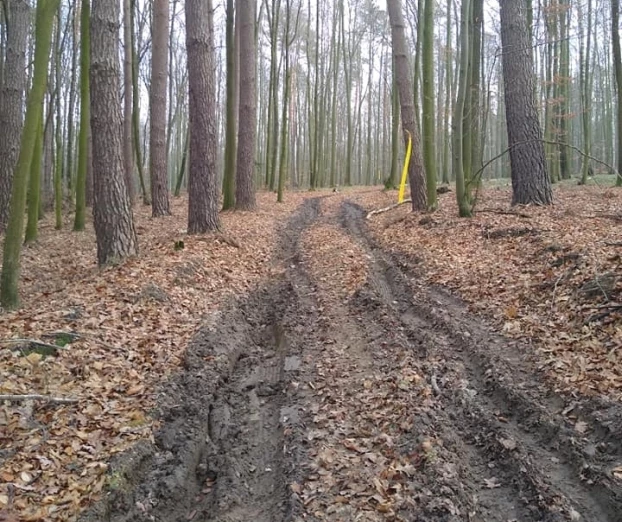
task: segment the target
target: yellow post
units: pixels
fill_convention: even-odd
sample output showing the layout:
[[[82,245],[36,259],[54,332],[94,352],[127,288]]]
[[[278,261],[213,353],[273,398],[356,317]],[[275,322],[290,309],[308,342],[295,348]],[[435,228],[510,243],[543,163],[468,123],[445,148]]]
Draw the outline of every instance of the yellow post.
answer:
[[[402,173],[401,181],[398,196],[398,202],[399,204],[403,203],[404,199],[405,190],[409,164],[411,156],[412,148],[412,138],[410,132],[406,131],[408,135],[408,142],[406,155]]]

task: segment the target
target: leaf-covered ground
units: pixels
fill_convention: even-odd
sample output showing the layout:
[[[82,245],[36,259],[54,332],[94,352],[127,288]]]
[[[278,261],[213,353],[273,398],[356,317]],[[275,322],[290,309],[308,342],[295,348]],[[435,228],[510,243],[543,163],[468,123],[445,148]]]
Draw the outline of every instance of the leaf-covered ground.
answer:
[[[577,390],[585,394],[605,394],[617,399],[622,397],[622,191],[613,188],[564,186],[555,189],[555,205],[550,208],[529,207],[509,208],[510,193],[507,188],[487,189],[480,194],[475,218],[459,219],[453,193],[441,196],[438,212],[426,215],[411,215],[406,205],[386,213],[370,217],[369,221],[376,238],[407,263],[418,268],[418,274],[427,281],[451,288],[467,301],[473,311],[492,317],[503,333],[533,342],[540,364],[562,389]],[[375,193],[356,198],[369,210],[394,203],[395,193]]]
[[[223,235],[186,236],[186,199],[173,200],[173,217],[152,220],[149,207],[136,207],[135,214],[141,254],[118,267],[98,270],[93,230],[73,234],[68,220],[63,231],[55,231],[50,218],[42,222],[39,243],[24,249],[21,286],[22,306],[18,311],[0,314],[0,394],[35,394],[80,400],[77,404],[46,404],[42,402],[0,402],[0,513],[14,513],[22,520],[73,520],[78,512],[100,493],[107,479],[105,473],[109,459],[142,438],[151,438],[156,426],[149,413],[157,398],[158,386],[179,364],[184,349],[206,317],[229,297],[243,295],[275,269],[269,260],[278,235],[277,228],[306,196],[291,194],[284,205],[276,205],[272,193],[259,195],[260,210],[255,214],[223,213]],[[36,340],[49,345],[63,345],[57,349],[14,339]]]

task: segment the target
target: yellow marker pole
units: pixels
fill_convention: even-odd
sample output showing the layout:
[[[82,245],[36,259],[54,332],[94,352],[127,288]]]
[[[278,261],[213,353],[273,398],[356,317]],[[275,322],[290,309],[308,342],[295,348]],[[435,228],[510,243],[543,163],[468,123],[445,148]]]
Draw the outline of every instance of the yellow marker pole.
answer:
[[[403,203],[404,199],[406,183],[408,173],[408,169],[410,161],[412,149],[412,138],[410,132],[406,131],[408,135],[408,142],[406,155],[402,173],[401,181],[398,196],[398,202],[399,204]]]

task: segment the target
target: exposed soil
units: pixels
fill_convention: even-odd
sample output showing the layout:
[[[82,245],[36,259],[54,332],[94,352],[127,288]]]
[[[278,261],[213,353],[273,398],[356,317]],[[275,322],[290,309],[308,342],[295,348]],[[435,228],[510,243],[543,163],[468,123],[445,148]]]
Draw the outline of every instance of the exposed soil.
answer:
[[[272,261],[282,268],[280,276],[242,302],[233,302],[211,318],[187,351],[182,372],[162,385],[159,412],[163,426],[155,440],[121,456],[110,470],[107,498],[82,518],[86,520],[131,521],[271,522],[313,520],[355,521],[362,520],[521,522],[580,520],[592,522],[622,522],[622,409],[618,404],[553,393],[519,342],[501,337],[444,290],[423,285],[400,259],[390,256],[370,238],[361,207],[339,196],[306,200],[283,228],[280,246]],[[352,258],[336,255],[339,248],[348,248]]]

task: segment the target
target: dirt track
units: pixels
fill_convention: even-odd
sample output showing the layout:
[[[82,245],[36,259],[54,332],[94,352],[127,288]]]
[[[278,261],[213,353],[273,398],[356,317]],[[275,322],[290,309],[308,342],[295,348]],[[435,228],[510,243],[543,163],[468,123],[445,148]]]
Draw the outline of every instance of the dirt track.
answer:
[[[284,228],[281,246],[274,259],[277,277],[242,303],[233,303],[212,319],[189,348],[183,373],[162,386],[161,429],[154,444],[144,445],[115,463],[109,498],[86,516],[84,520],[136,521],[269,522],[308,520],[371,520],[512,522],[582,520],[590,522],[622,522],[622,484],[612,471],[622,464],[622,412],[616,405],[557,395],[545,386],[532,361],[523,355],[530,351],[494,333],[482,321],[469,315],[462,304],[442,290],[421,286],[407,264],[386,254],[367,233],[363,210],[350,201],[325,206],[326,200],[309,198]],[[327,291],[341,281],[316,281],[304,260],[315,254],[303,251],[300,236],[311,227],[323,224],[336,226],[365,253],[368,281],[346,300]]]

